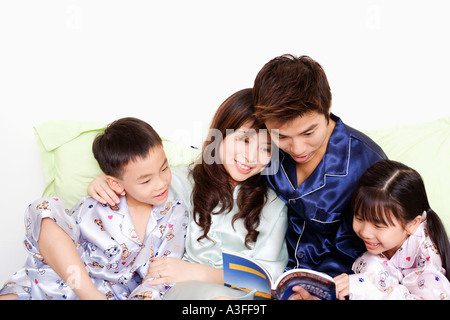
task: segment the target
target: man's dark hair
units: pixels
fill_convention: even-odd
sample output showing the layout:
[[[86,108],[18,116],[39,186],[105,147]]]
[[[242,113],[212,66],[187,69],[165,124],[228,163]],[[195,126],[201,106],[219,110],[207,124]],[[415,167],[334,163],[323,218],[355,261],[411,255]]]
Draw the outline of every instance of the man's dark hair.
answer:
[[[314,111],[324,115],[329,120],[332,95],[326,75],[320,64],[308,56],[302,56],[298,57],[288,54],[274,58],[268,62],[260,71],[256,77],[253,89],[253,96],[255,107],[255,115],[260,121],[265,122],[269,120],[275,120],[282,123],[292,120],[298,117]]]

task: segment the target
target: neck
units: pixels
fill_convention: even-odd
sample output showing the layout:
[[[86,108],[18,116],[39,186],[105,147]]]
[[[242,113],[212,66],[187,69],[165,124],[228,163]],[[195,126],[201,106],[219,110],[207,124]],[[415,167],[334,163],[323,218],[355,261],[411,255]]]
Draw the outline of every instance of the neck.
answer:
[[[151,212],[152,208],[153,210],[153,205],[147,203],[141,202],[132,197],[128,195],[127,196],[127,201],[128,207],[130,211],[139,212]]]
[[[311,175],[323,158],[326,152],[329,140],[334,130],[336,123],[334,120],[330,119],[327,128],[327,134],[322,144],[316,153],[311,161],[304,163],[296,163],[297,179],[297,187],[301,184]]]

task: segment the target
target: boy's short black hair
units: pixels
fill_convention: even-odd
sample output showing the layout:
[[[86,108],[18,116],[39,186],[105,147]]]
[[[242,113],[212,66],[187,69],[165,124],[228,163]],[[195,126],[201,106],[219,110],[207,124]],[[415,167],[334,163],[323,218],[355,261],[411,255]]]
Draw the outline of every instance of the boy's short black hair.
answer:
[[[115,121],[108,125],[104,132],[96,137],[93,143],[93,152],[94,156],[98,162],[100,167],[105,174],[118,178],[122,178],[123,172],[123,167],[130,161],[134,160],[139,157],[145,158],[148,154],[150,149],[156,146],[162,146],[162,141],[160,137],[152,127],[147,123],[139,119],[131,117],[126,117]]]

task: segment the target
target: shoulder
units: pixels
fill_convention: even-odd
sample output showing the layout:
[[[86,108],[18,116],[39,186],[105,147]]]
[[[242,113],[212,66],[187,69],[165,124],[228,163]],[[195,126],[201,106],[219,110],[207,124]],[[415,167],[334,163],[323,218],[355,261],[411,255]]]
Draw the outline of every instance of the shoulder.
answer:
[[[384,266],[387,264],[382,262],[386,261],[386,259],[379,255],[375,255],[368,252],[364,252],[360,257],[356,259],[352,267],[352,269],[356,274],[368,272],[372,272],[376,271],[377,273],[380,269],[380,266]]]
[[[357,148],[357,151],[362,151],[363,153],[371,155],[373,158],[377,158],[379,160],[386,159],[387,157],[385,153],[380,146],[369,137],[365,134],[360,131],[349,126],[344,124],[345,127],[349,135],[350,141],[351,146]]]
[[[154,214],[157,220],[164,218],[169,219],[187,218],[187,212],[186,207],[183,201],[179,199],[173,198],[171,199],[170,199],[165,203],[159,206],[154,207]]]
[[[348,177],[351,181],[357,180],[370,166],[377,162],[387,158],[387,157],[381,147],[365,134],[345,124],[338,118],[334,117],[336,124],[335,129],[329,143],[329,147],[327,150],[328,162],[329,170],[339,172],[345,172],[344,176]],[[336,159],[341,158],[340,164],[331,165],[335,162],[340,163]]]
[[[193,182],[190,173],[192,169],[188,166],[179,166],[171,168],[172,175],[172,179],[170,187],[175,195],[173,196],[180,198],[185,202],[186,206],[189,206],[191,193],[193,186]]]
[[[279,216],[287,216],[287,207],[285,203],[278,197],[276,193],[272,188],[268,188],[267,196],[267,200],[265,205],[263,209],[263,215],[271,217],[271,219],[277,218],[277,220]],[[274,213],[279,213],[277,214]]]

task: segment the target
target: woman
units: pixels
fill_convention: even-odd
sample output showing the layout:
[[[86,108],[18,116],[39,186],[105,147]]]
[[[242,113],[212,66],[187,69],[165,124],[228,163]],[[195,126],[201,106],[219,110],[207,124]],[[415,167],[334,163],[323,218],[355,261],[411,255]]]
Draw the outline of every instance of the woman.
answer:
[[[167,258],[153,258],[147,277],[153,280],[144,281],[142,290],[145,291],[145,286],[167,283],[177,283],[166,295],[164,299],[209,299],[221,296],[238,297],[238,292],[223,286],[222,257],[222,249],[236,251],[252,257],[264,265],[275,279],[283,272],[288,260],[285,238],[287,223],[287,210],[284,204],[268,186],[266,179],[260,173],[270,161],[271,153],[270,138],[263,124],[254,117],[254,109],[251,89],[245,89],[237,92],[224,101],[217,111],[211,124],[209,137],[204,144],[200,161],[190,167],[171,168],[174,176],[172,185],[190,208],[189,224],[186,239],[186,251],[183,260]],[[103,178],[99,177],[89,186],[88,193],[100,202],[113,204],[120,199],[108,188]],[[250,294],[240,298],[249,298]]]

